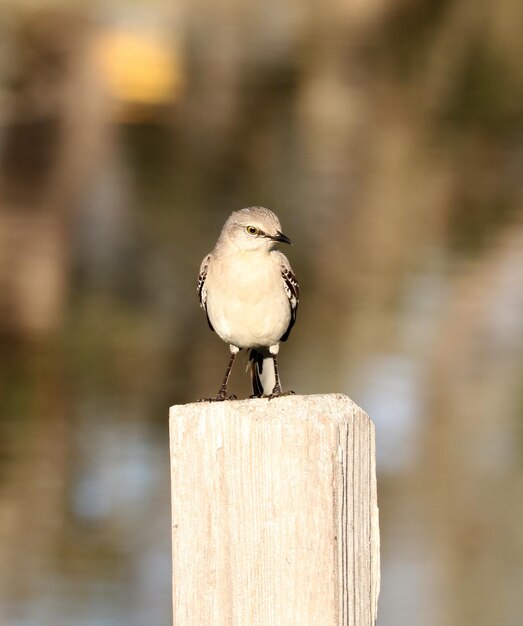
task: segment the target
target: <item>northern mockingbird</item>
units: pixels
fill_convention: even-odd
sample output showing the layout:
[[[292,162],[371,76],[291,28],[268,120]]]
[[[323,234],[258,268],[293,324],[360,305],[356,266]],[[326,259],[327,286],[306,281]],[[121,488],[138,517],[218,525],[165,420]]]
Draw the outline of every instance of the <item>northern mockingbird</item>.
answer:
[[[216,397],[206,399],[212,401],[220,401],[236,398],[227,394],[227,384],[234,360],[240,349],[250,349],[253,397],[265,396],[270,399],[282,395],[276,357],[279,352],[279,341],[286,341],[295,322],[299,298],[299,286],[288,260],[284,254],[273,248],[278,243],[291,243],[290,239],[282,233],[279,220],[273,212],[264,207],[250,207],[232,213],[225,223],[214,249],[202,260],[197,287],[201,307],[205,310],[210,328],[230,346],[231,355],[222,385]]]

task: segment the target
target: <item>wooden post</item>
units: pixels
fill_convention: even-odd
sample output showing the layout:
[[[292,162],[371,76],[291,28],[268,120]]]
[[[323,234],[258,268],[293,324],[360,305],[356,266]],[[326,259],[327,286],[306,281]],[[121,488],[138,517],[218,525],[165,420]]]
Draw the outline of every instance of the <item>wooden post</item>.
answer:
[[[200,403],[172,407],[170,412],[173,548],[173,596],[174,626],[374,626],[379,588],[379,533],[375,475],[374,428],[368,416],[345,395],[314,395],[213,403]]]

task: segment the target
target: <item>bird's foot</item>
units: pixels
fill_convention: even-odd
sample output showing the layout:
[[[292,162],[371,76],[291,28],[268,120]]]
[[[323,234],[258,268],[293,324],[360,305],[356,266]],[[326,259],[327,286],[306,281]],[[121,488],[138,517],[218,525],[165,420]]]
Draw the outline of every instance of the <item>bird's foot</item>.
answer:
[[[290,395],[295,395],[295,392],[291,390],[286,392],[282,391],[280,386],[276,385],[270,395],[266,396],[269,401],[273,399],[278,397],[282,397]]]
[[[221,389],[216,397],[202,398],[197,401],[200,402],[212,402],[231,401],[236,400],[237,396],[233,394],[228,396],[226,390]]]

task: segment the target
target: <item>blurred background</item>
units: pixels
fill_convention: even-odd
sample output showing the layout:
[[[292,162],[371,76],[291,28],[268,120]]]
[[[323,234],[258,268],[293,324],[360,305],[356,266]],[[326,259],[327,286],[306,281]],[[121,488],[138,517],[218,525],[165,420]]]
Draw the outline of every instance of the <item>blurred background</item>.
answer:
[[[404,0],[248,1],[201,0],[82,2],[0,0],[0,623],[4,626],[159,626],[171,624],[168,406],[217,393],[229,349],[208,328],[194,291],[199,265],[231,211],[257,203],[274,209],[295,246],[286,250],[302,285],[299,319],[279,359],[284,385],[302,394],[344,392],[364,408],[376,423],[383,563],[378,626],[519,626],[523,621],[523,328],[523,5],[516,0]],[[247,396],[247,378],[239,363],[230,390]]]

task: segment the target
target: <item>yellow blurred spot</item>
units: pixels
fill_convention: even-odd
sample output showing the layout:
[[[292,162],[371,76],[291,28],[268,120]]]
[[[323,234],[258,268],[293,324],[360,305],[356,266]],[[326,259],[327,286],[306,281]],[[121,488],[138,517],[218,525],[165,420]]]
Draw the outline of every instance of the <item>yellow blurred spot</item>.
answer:
[[[183,88],[183,76],[180,57],[172,48],[158,38],[122,30],[104,33],[97,42],[97,54],[111,94],[121,105],[133,108],[142,106],[146,107],[166,104],[176,99]]]

